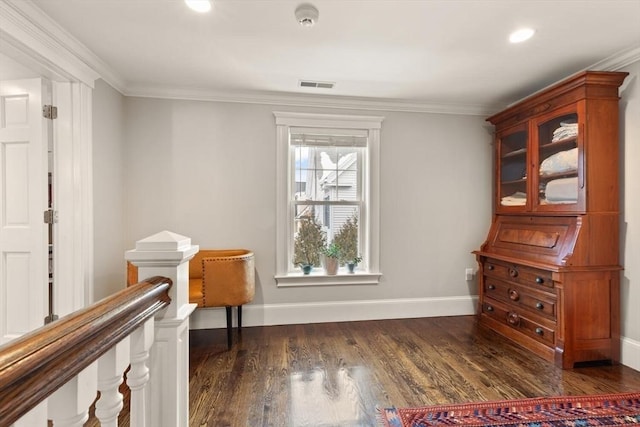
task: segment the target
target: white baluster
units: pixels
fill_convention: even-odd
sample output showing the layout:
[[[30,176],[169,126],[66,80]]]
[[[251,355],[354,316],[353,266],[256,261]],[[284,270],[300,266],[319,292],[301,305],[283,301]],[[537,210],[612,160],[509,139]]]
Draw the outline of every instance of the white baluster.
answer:
[[[142,326],[135,330],[130,336],[131,367],[126,376],[126,382],[131,391],[130,398],[130,423],[131,427],[146,427],[149,420],[148,414],[149,412],[148,398],[146,390],[149,379],[149,369],[146,362],[149,358],[149,350],[153,344],[154,336],[154,319],[152,318],[145,322]]]
[[[22,427],[47,426],[47,399],[43,401],[22,417],[11,426],[13,427]]]
[[[123,380],[124,371],[128,366],[130,358],[130,345],[129,336],[113,347],[98,360],[98,389],[100,392],[100,397],[96,403],[95,408],[95,414],[100,422],[102,427],[117,427],[118,423],[118,416],[123,407],[123,396],[119,391],[119,387]]]
[[[55,427],[82,427],[84,423],[88,420],[88,410],[93,401],[95,400],[97,387],[97,362],[94,362],[65,384],[50,396],[48,404],[48,416],[53,422]]]

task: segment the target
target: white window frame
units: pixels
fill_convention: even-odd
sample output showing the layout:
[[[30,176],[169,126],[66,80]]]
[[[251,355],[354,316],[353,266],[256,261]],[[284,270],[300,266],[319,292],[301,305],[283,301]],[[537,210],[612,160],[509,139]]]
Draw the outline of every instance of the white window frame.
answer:
[[[275,279],[278,287],[371,284],[378,284],[382,275],[379,269],[380,239],[380,129],[384,117],[286,112],[274,112],[276,124],[277,162],[276,219],[276,272]],[[364,202],[363,208],[366,212],[366,221],[361,226],[360,232],[364,234],[365,247],[362,248],[366,258],[365,268],[350,274],[327,275],[316,272],[310,275],[305,275],[300,271],[290,269],[290,259],[292,252],[290,245],[290,236],[293,231],[293,214],[290,188],[293,175],[291,168],[293,164],[289,139],[291,127],[325,128],[332,129],[353,129],[366,130],[368,134],[365,161],[365,175],[363,179],[362,194]]]

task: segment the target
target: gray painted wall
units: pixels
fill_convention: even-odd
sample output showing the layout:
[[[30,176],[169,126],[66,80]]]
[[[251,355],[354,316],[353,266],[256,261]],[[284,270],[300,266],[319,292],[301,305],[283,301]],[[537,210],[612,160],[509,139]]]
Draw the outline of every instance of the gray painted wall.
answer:
[[[624,165],[621,171],[621,209],[622,213],[621,224],[621,259],[624,267],[621,284],[622,336],[634,340],[636,345],[640,347],[640,192],[640,60],[621,70],[631,73],[626,79],[621,91],[620,112],[621,165]],[[636,358],[635,366],[640,368],[640,353],[635,353]]]
[[[125,118],[124,113],[125,97],[101,80],[97,80],[93,95],[93,147],[94,221],[94,299],[98,300],[117,291],[125,286],[125,263],[124,259],[125,241],[125,212],[126,177],[124,151],[124,142]]]
[[[188,236],[202,248],[224,248],[245,247],[255,251],[258,282],[255,304],[451,296],[475,294],[464,278],[464,267],[475,267],[475,261],[470,252],[484,240],[490,221],[491,177],[491,139],[482,117],[385,112],[381,136],[381,270],[384,275],[380,285],[343,287],[275,288],[276,133],[273,110],[288,110],[280,106],[126,98],[126,158],[128,162],[127,200],[128,244],[163,229]],[[372,112],[327,110],[321,112],[364,114]]]

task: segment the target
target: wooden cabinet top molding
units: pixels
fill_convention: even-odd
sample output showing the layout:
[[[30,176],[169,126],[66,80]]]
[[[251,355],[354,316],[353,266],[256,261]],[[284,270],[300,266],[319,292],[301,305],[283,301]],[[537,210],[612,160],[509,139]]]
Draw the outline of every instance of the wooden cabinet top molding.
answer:
[[[500,127],[509,126],[564,105],[570,104],[581,99],[609,99],[617,101],[619,99],[618,90],[628,73],[624,72],[584,71],[538,92],[487,119],[491,123]]]

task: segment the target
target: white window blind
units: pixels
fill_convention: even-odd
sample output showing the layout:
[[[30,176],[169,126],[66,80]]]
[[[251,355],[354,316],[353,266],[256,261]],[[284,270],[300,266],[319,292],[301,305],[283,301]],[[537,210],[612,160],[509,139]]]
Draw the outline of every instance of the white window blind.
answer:
[[[305,128],[290,128],[290,145],[297,145],[333,146],[350,147],[367,147],[368,131],[364,130],[350,129],[327,129]]]

